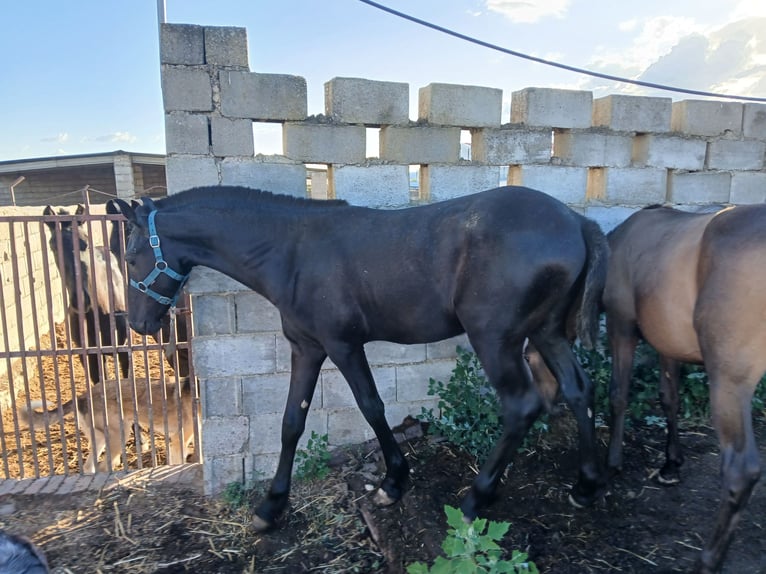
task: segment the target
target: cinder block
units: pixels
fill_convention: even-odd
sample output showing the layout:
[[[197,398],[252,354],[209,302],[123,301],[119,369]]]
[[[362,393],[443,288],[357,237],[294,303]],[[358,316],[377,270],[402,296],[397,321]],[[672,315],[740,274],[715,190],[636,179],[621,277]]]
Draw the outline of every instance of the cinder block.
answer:
[[[380,129],[380,160],[403,164],[455,163],[459,160],[460,146],[460,129],[456,127],[413,126],[406,127],[387,126]]]
[[[347,126],[313,122],[308,121],[299,123],[286,123],[283,127],[283,137],[285,156],[292,160],[310,163],[345,164],[364,163],[366,151],[366,131],[364,126]]]
[[[423,410],[430,411],[438,414],[438,398],[432,397],[425,401],[417,401],[402,403],[397,402],[386,405],[385,413],[388,424],[393,427],[401,424],[408,415],[415,418],[420,418]]]
[[[743,114],[743,135],[748,138],[755,138],[761,140],[766,140],[766,104],[750,103],[745,103]]]
[[[456,351],[457,347],[464,349],[470,349],[472,348],[466,334],[462,334],[454,337],[426,345],[426,355],[428,361],[443,359],[455,359],[457,355]]]
[[[295,162],[279,156],[258,156],[254,158],[224,158],[220,165],[222,185],[237,185],[299,197],[306,197],[306,169],[303,163]]]
[[[766,202],[766,172],[735,172],[731,174],[731,190],[730,201],[734,204],[741,204],[762,203]]]
[[[443,360],[425,363],[396,366],[396,400],[401,403],[413,401],[421,401],[435,398],[428,395],[429,380],[432,378],[437,381],[448,382],[455,367],[455,360]]]
[[[208,111],[213,110],[211,78],[206,71],[197,69],[168,67],[163,70],[162,77],[162,89],[165,112],[176,111]]]
[[[348,408],[333,409],[328,412],[328,431],[327,431],[329,443],[334,446],[359,443],[375,438],[374,432],[361,413],[356,407],[346,407]]]
[[[252,472],[253,480],[262,480],[272,478],[276,473],[279,460],[279,454],[275,453],[264,454],[254,455],[252,458],[253,463],[252,468]]]
[[[647,205],[665,202],[667,187],[667,170],[655,168],[598,168],[591,169],[588,175],[588,199],[608,202],[613,204],[634,205]]]
[[[502,104],[502,89],[453,84],[433,83],[419,89],[419,119],[432,124],[440,125],[457,126],[465,128],[482,127],[499,127],[501,122]]]
[[[195,336],[192,343],[194,356],[195,372],[197,376],[205,378],[216,377],[242,376],[271,373],[275,372],[275,334],[240,334],[238,335],[219,335],[207,337]]]
[[[368,359],[369,365],[384,365],[412,363],[426,361],[425,344],[406,345],[382,341],[369,342],[365,346],[365,353]]]
[[[328,178],[331,196],[337,199],[345,200],[354,205],[373,207],[399,207],[408,205],[410,201],[409,187],[408,166],[402,165],[381,164],[377,165],[368,164],[364,166],[350,165],[330,165],[328,171]]]
[[[242,380],[240,377],[224,377],[220,378],[200,379],[200,391],[203,398],[202,404],[203,410],[202,417],[209,417],[243,415],[243,403]],[[221,400],[221,397],[226,397],[226,400]]]
[[[281,416],[285,408],[289,391],[290,373],[276,373],[278,374],[258,375],[242,377],[242,411],[250,417],[276,413]],[[321,406],[321,391],[318,385],[312,403],[316,406]],[[219,392],[218,397],[225,396],[223,392]]]
[[[708,145],[707,168],[713,170],[717,169],[724,170],[759,170],[763,168],[766,155],[766,142],[754,140],[722,140],[711,141]]]
[[[356,402],[347,381],[339,371],[335,370],[321,372],[321,404],[324,409],[332,409],[344,407],[357,407]],[[387,404],[396,400],[396,369],[392,367],[379,367],[371,369],[375,380],[377,391],[384,403]]]
[[[668,201],[677,204],[696,204],[719,203],[728,203],[730,198],[731,180],[731,174],[724,172],[699,172],[693,173],[671,172],[668,183]]]
[[[216,456],[211,452],[211,456],[205,458],[205,462],[202,466],[203,472],[203,487],[205,495],[210,496],[214,496],[219,494],[224,491],[229,484],[234,483],[244,484],[252,479],[252,476],[243,476],[243,467],[247,469],[252,467],[252,457],[244,454],[239,454],[227,456]]]
[[[305,120],[307,113],[307,87],[305,78],[290,75],[262,74],[238,71],[221,71],[219,76],[221,91],[221,111],[223,116],[234,118],[246,118],[259,121],[294,121]]]
[[[204,28],[205,36],[205,57],[206,63],[212,65],[248,68],[248,56],[247,33],[245,28],[237,27],[214,27],[208,26]]]
[[[223,157],[228,156],[241,156],[250,157],[254,155],[253,127],[251,119],[232,119],[221,117],[212,117],[211,120],[212,151],[215,156]]]
[[[172,24],[162,23],[161,27],[160,42],[160,58],[161,64],[180,65],[201,65],[205,63],[204,40],[204,30],[203,26],[184,24]]]
[[[588,168],[548,165],[520,165],[510,167],[508,183],[512,185],[523,186],[542,191],[554,197],[567,204],[581,204],[585,203],[588,175]]]
[[[194,312],[194,326],[195,336],[204,336],[222,334],[233,334],[235,329],[235,310],[233,304],[233,297],[226,294],[211,294],[199,296],[195,298]]]
[[[694,171],[703,169],[707,148],[707,142],[701,139],[668,135],[643,134],[634,138],[633,153],[633,160],[636,165],[647,167],[656,167]]]
[[[276,454],[281,451],[282,413],[271,413],[267,414],[253,415],[254,422],[250,427],[250,450],[254,455],[259,456],[266,454]],[[312,406],[307,413],[304,432],[298,442],[298,449],[305,449],[312,432],[322,435],[328,434],[328,411]],[[313,404],[316,405],[316,399]]]
[[[203,458],[207,461],[208,456],[215,457],[239,454],[245,452],[248,444],[250,426],[248,416],[225,416],[223,417],[207,417],[202,420],[202,446]]]
[[[550,129],[543,129],[510,127],[506,128],[493,129],[489,128],[472,130],[472,161],[495,165],[502,165],[550,162],[552,147],[552,133]]]
[[[507,168],[499,166],[452,165],[428,165],[421,168],[421,198],[426,198],[431,202],[436,202],[451,198],[473,194],[483,190],[490,189],[503,185],[507,179]]]
[[[666,98],[619,95],[612,95],[596,99],[593,103],[593,125],[607,127],[612,130],[627,132],[652,132],[659,133],[671,131],[672,98]]]
[[[236,317],[236,332],[240,333],[255,332],[272,332],[277,331],[281,332],[282,327],[281,322],[281,316],[277,308],[266,299],[257,293],[250,291],[245,291],[234,294],[233,298]]]
[[[610,206],[606,205],[588,204],[584,210],[583,215],[597,222],[605,233],[607,233],[616,227],[631,215],[642,208],[639,206],[630,207],[622,206]]]
[[[685,100],[672,103],[672,111],[671,124],[672,130],[691,135],[714,136],[725,134],[740,136],[742,131],[743,111],[743,104],[734,102],[726,102],[699,100]]]
[[[177,156],[169,155],[166,160],[166,176],[169,195],[194,187],[209,185],[214,186],[219,184],[219,174],[215,161],[212,157],[204,156]]]
[[[325,112],[333,121],[351,124],[364,124],[368,126],[375,126],[395,124],[406,124],[409,120],[409,85],[405,83],[376,81],[354,78],[334,78],[324,84],[325,94]]]
[[[544,126],[554,128],[586,128],[591,126],[593,99],[592,92],[588,91],[568,90],[530,87],[512,93],[511,108],[511,122],[535,126]]]
[[[190,294],[195,298],[195,302],[200,297],[206,295],[220,296],[224,293],[234,293],[240,291],[249,291],[248,287],[222,273],[206,267],[198,266],[193,269],[185,288],[186,292]]]
[[[593,167],[626,167],[630,165],[631,161],[633,141],[632,136],[617,134],[601,130],[564,130],[554,132],[553,156],[560,158],[563,164],[567,165]]]

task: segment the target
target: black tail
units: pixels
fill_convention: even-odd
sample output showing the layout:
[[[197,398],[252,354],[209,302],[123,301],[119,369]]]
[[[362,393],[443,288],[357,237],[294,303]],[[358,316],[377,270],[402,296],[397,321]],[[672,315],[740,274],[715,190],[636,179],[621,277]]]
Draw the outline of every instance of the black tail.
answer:
[[[580,299],[580,307],[577,313],[576,326],[576,332],[583,346],[588,349],[592,349],[598,339],[599,325],[599,317],[601,309],[601,301],[606,279],[609,250],[609,246],[606,238],[599,225],[593,221],[584,217],[582,217],[582,232],[587,248],[587,269]]]

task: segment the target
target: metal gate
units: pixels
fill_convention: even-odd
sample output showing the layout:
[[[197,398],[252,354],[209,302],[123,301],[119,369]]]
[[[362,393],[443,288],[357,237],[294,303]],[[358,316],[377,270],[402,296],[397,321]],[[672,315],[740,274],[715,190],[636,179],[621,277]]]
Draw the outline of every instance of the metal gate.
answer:
[[[195,459],[199,451],[199,400],[190,360],[191,314],[188,296],[180,300],[178,310],[155,337],[138,336],[127,325],[124,255],[125,247],[125,219],[121,214],[105,213],[103,206],[44,209],[35,214],[0,216],[0,296],[0,414],[2,421],[0,440],[0,478],[26,478],[142,468],[161,464],[186,462],[192,444]]]

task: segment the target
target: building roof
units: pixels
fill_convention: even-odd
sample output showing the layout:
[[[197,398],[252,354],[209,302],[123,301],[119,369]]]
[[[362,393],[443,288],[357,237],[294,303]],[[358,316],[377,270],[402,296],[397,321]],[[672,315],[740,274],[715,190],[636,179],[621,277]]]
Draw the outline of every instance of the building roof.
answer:
[[[127,155],[132,156],[132,163],[137,164],[166,165],[166,156],[162,154],[151,154],[130,152],[122,150],[91,154],[53,156],[49,157],[21,159],[16,160],[0,161],[0,174],[15,173],[69,167],[79,167],[113,163],[116,156]]]

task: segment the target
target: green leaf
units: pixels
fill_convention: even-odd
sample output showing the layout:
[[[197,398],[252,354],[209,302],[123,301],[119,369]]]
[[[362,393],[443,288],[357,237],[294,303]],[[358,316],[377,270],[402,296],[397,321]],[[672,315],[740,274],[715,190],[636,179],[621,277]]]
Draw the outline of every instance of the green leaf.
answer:
[[[463,519],[463,512],[459,509],[445,504],[444,510],[447,517],[447,524],[453,528],[459,530],[465,527],[465,523]]]
[[[428,574],[429,570],[426,564],[419,562],[408,565],[407,570],[406,570],[408,574]]]
[[[511,524],[508,522],[496,522],[492,521],[494,522],[490,522],[487,532],[487,536],[491,537],[494,540],[499,540],[503,538],[507,533],[510,528]]]

